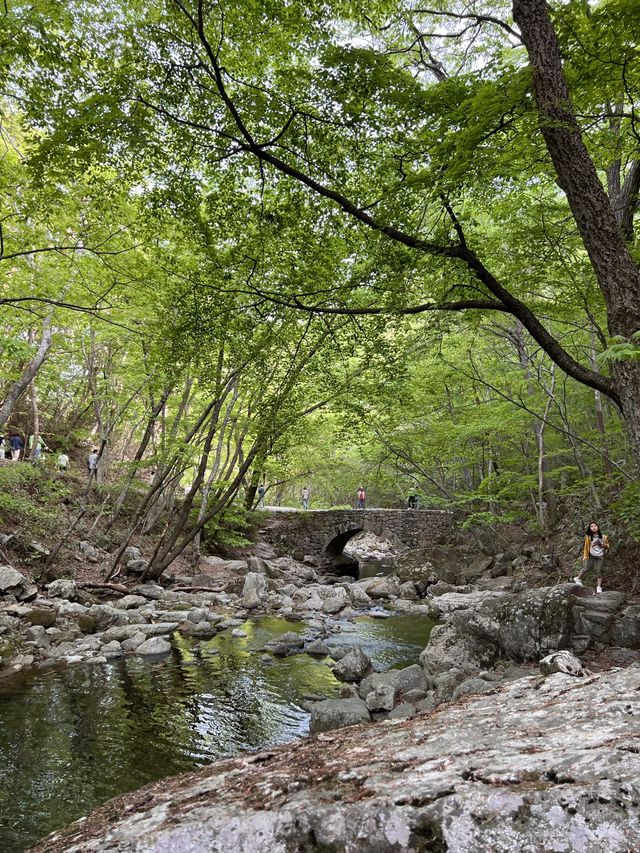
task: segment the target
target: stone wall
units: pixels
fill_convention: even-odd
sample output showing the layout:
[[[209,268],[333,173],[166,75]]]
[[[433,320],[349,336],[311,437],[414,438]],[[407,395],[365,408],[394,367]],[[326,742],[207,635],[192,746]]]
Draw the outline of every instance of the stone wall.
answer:
[[[430,545],[441,545],[450,540],[454,529],[452,513],[440,510],[406,510],[372,509],[368,510],[343,510],[272,512],[258,530],[259,538],[269,543],[281,554],[301,554],[319,557],[326,555],[336,556],[341,553],[345,544],[359,532],[366,531],[388,540],[400,550],[426,548]]]

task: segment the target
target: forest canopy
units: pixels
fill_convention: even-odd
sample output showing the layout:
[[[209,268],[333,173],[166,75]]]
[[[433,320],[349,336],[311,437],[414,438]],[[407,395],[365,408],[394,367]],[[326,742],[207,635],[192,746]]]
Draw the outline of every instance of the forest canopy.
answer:
[[[94,444],[100,453],[101,527],[112,525],[135,494],[128,530],[160,530],[152,568],[159,573],[185,548],[220,540],[254,504],[257,486],[265,481],[271,502],[298,504],[305,485],[316,507],[351,505],[362,482],[375,504],[404,507],[408,494],[419,494],[424,505],[462,508],[470,520],[489,524],[525,520],[543,531],[575,505],[616,514],[640,534],[638,467],[640,463],[640,272],[638,266],[640,2],[438,0],[427,8],[401,2],[139,0],[8,3],[2,16],[1,112],[0,345],[3,355],[0,428],[42,438],[51,452],[66,451],[80,461]]]

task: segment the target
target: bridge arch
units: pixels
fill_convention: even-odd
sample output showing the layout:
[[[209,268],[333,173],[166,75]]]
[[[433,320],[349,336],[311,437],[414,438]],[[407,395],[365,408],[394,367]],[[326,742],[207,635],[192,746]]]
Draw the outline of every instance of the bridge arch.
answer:
[[[369,532],[381,539],[386,539],[397,547],[402,547],[403,543],[398,538],[393,531],[389,530],[388,525],[380,523],[380,521],[369,517],[363,512],[361,517],[337,524],[327,538],[323,546],[323,553],[333,557],[341,555],[347,542],[360,533]]]

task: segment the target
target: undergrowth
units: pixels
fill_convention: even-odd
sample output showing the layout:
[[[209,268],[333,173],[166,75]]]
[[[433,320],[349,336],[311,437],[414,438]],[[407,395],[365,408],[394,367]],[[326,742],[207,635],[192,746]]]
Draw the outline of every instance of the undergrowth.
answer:
[[[63,499],[69,496],[70,490],[63,480],[41,468],[28,463],[17,463],[0,467],[0,524],[4,528],[11,528],[27,526],[32,534],[53,533],[58,527],[60,506]]]

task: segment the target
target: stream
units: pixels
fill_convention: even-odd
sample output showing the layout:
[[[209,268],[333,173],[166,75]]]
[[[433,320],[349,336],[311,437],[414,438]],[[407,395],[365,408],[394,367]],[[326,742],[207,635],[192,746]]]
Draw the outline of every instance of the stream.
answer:
[[[195,642],[175,634],[172,653],[163,659],[127,657],[105,664],[70,666],[12,676],[0,682],[0,852],[17,853],[110,798],[166,776],[198,768],[217,759],[294,740],[308,734],[309,714],[300,706],[306,695],[333,697],[340,688],[325,660],[299,654],[264,663],[260,651],[266,642],[288,631],[307,632],[305,624],[267,617],[244,623],[245,638],[232,637],[228,630],[207,641]],[[328,635],[328,647],[358,644],[372,658],[377,671],[414,664],[425,645],[434,622],[426,617],[413,615],[377,619],[363,616],[352,622],[337,620],[340,632]]]

